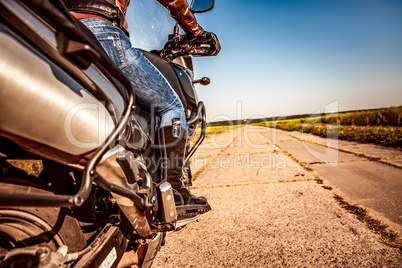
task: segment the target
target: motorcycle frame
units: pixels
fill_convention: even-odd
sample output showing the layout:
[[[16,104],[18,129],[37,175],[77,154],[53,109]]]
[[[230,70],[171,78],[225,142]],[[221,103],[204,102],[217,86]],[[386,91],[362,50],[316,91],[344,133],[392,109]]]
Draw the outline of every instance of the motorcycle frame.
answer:
[[[66,57],[71,57],[82,70],[92,64],[98,68],[115,87],[124,99],[125,107],[120,120],[117,120],[116,110],[109,110],[117,124],[106,140],[90,157],[84,169],[80,187],[77,193],[73,195],[42,195],[0,192],[0,202],[15,206],[62,207],[79,207],[86,201],[92,189],[93,181],[104,189],[128,198],[142,209],[146,210],[152,207],[148,194],[140,196],[134,192],[109,182],[96,172],[96,167],[102,157],[108,149],[114,146],[119,136],[123,131],[132,112],[136,109],[134,92],[130,82],[122,73],[119,68],[114,65],[103,52],[91,46],[91,40],[77,29],[72,20],[66,20],[70,15],[57,9],[46,1],[34,0],[29,1],[29,7],[16,0],[0,0],[0,7],[1,21],[14,30],[20,33],[27,41],[46,55],[54,60],[79,82],[87,88],[92,89],[92,93],[107,103],[111,102],[106,93],[100,86],[95,88],[89,82],[86,76],[81,71],[77,71],[77,66],[70,63]],[[52,22],[47,19],[46,23],[51,24],[59,34],[63,32],[64,36],[58,35],[58,49],[57,53],[43,39],[36,31],[26,31],[26,28],[32,28],[18,14],[13,11],[10,5],[11,1],[21,6],[31,12],[35,11],[41,15],[42,20],[47,16],[52,18]],[[206,112],[203,102],[198,102],[196,115],[186,121],[189,126],[201,122],[201,135],[189,151],[185,159],[186,164],[205,138],[206,118]],[[145,185],[149,185],[153,182],[147,175]],[[66,35],[73,37],[80,42],[65,39]],[[113,107],[111,104],[105,107]],[[69,51],[73,47],[73,52]]]
[[[87,199],[91,191],[93,182],[97,179],[100,183],[114,192],[129,198],[141,208],[145,208],[150,203],[144,196],[145,200],[135,193],[122,188],[106,181],[102,181],[96,173],[96,167],[105,152],[115,144],[118,137],[123,132],[129,117],[135,108],[134,103],[135,99],[134,92],[129,81],[122,73],[108,58],[104,56],[102,51],[98,51],[91,46],[91,42],[86,36],[81,34],[72,21],[66,20],[66,14],[64,14],[47,2],[38,0],[31,0],[29,7],[17,1],[13,1],[31,12],[35,11],[40,14],[44,14],[52,18],[52,22],[46,21],[54,27],[56,31],[74,37],[82,42],[75,41],[74,45],[79,49],[69,56],[71,56],[80,62],[82,68],[91,64],[97,67],[116,88],[122,97],[125,103],[125,107],[121,117],[117,122],[113,130],[106,140],[91,156],[84,170],[80,188],[76,194],[72,195],[55,195],[57,196],[0,192],[0,202],[18,206],[47,206],[70,207],[81,206]],[[68,47],[68,44],[58,44],[59,51],[55,52],[43,39],[36,31],[24,31],[24,27],[30,28],[18,14],[13,11],[10,5],[10,0],[0,0],[0,13],[2,22],[25,37],[27,41],[66,69],[73,78],[82,83],[82,81],[84,86],[88,84],[83,75],[75,70],[77,67],[71,65],[65,57],[69,55],[68,51],[61,51],[59,50]],[[106,95],[100,86],[96,90],[97,95]],[[58,42],[68,42],[68,40],[62,38],[58,38]],[[115,115],[114,118],[117,118],[115,112],[108,111]],[[41,15],[41,20],[45,17]],[[19,25],[19,29],[14,26]]]

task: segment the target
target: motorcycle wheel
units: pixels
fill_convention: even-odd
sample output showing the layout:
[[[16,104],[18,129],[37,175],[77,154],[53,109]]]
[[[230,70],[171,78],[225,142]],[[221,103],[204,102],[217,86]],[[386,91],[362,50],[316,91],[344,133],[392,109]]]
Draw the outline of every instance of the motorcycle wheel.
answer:
[[[20,207],[8,206],[5,204],[0,204],[0,260],[11,250],[18,248],[46,246],[52,251],[56,251],[60,246],[67,245],[69,253],[76,252],[80,250],[86,246],[86,240],[78,222],[67,208],[49,207]],[[23,179],[15,178],[1,178],[0,190],[4,191],[24,193],[47,194],[52,194],[52,192],[39,188]]]

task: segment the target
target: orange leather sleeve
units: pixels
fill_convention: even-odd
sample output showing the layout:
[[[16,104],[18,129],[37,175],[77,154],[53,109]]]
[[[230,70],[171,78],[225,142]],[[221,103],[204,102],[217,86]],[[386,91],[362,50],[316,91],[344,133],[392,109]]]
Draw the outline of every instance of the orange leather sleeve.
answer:
[[[196,36],[200,35],[203,32],[197,23],[196,19],[195,18],[189,9],[188,4],[186,0],[157,0],[159,3],[169,10],[170,15],[179,22],[180,26],[182,27],[184,31],[189,32],[190,32]]]

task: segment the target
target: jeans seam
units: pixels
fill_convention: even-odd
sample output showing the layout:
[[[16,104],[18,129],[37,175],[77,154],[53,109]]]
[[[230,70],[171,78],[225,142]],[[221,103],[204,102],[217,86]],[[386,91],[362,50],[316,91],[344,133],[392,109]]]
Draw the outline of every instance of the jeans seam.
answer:
[[[98,26],[107,27],[113,27],[114,25],[106,23],[93,23],[85,25],[87,27],[94,27]]]
[[[122,69],[127,66],[127,64],[124,52],[121,41],[120,36],[118,32],[114,32],[114,34],[116,41],[118,47],[120,51],[123,63],[123,64],[118,67],[121,69]]]

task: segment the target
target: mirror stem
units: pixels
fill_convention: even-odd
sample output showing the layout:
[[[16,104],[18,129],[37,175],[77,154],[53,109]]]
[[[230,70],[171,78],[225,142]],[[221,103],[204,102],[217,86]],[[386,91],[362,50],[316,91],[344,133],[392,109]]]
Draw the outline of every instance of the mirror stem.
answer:
[[[176,37],[179,33],[179,27],[177,22],[174,27],[174,34]]]

